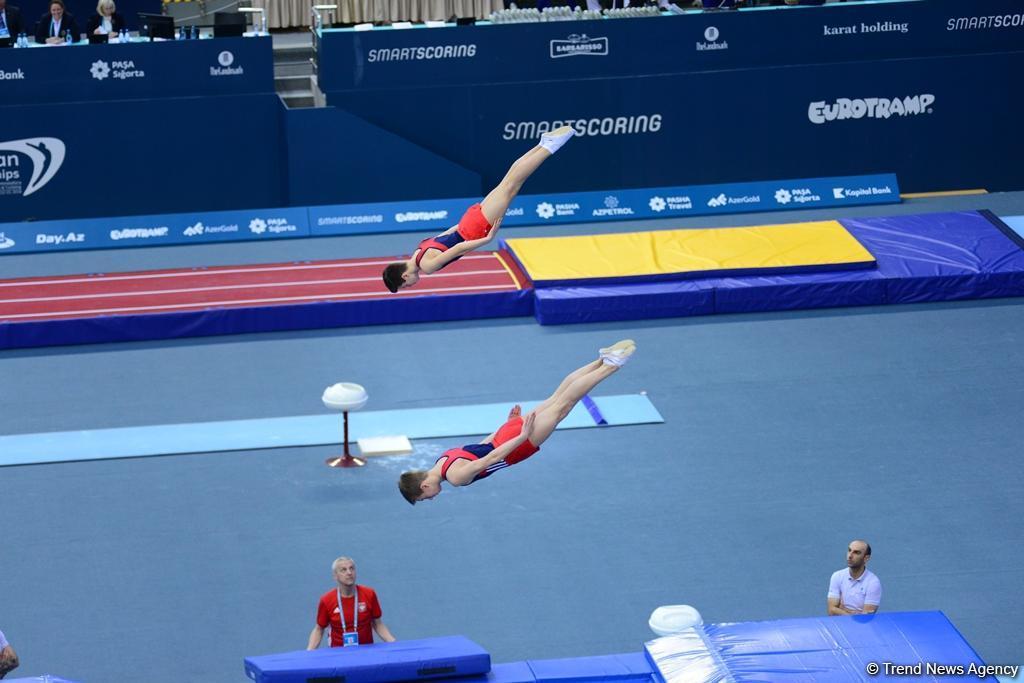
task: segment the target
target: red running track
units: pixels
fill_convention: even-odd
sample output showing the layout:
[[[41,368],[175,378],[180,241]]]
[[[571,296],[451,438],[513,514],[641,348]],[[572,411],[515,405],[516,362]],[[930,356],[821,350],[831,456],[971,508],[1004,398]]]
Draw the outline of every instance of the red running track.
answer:
[[[219,267],[20,279],[0,281],[0,322],[21,322],[123,315],[137,315],[222,308],[258,307],[304,303],[380,299],[415,296],[513,291],[525,288],[526,279],[508,254],[498,251],[469,254],[437,273],[422,277],[418,286],[392,294],[382,285],[381,270],[394,258],[375,258]]]

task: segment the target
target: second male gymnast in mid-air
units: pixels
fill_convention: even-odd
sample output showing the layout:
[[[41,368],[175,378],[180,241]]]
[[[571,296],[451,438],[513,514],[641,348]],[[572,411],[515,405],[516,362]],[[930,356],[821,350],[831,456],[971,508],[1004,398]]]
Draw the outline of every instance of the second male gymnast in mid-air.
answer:
[[[569,126],[563,126],[542,135],[540,143],[514,162],[502,180],[481,202],[470,207],[462,217],[457,225],[436,236],[422,241],[409,259],[391,263],[383,270],[383,280],[386,287],[393,293],[416,284],[421,274],[435,273],[467,253],[492,241],[498,232],[499,225],[508,207],[530,175],[574,135],[574,129]]]
[[[441,482],[446,481],[453,486],[465,486],[484,478],[499,470],[523,461],[539,451],[541,445],[582,398],[599,383],[610,376],[629,360],[636,348],[635,342],[627,339],[600,350],[598,359],[578,369],[567,376],[552,395],[538,405],[524,417],[518,404],[513,408],[506,422],[480,443],[466,445],[446,451],[429,470],[403,472],[398,483],[401,494],[410,504],[434,498],[441,492]]]

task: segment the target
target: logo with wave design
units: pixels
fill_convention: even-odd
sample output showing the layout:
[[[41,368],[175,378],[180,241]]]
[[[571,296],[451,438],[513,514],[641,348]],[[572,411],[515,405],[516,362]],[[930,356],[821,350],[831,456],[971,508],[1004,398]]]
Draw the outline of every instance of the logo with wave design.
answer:
[[[17,194],[17,192],[3,192],[3,185],[10,185],[13,180],[17,184],[23,180],[20,171],[23,157],[27,157],[32,166],[28,181],[21,186],[21,195],[26,197],[43,188],[58,172],[64,162],[66,150],[64,142],[56,138],[40,137],[3,142],[0,142],[0,194]]]
[[[575,56],[607,56],[609,52],[609,41],[607,37],[590,38],[585,34],[572,34],[563,40],[550,40],[550,55],[552,59]]]

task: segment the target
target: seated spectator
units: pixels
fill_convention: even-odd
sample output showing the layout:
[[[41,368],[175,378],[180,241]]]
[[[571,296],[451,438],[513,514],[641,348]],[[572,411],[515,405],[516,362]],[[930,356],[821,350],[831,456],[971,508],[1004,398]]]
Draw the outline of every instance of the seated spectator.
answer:
[[[0,46],[11,45],[22,31],[21,17],[19,8],[7,5],[5,0],[0,0]]]
[[[14,650],[6,639],[2,631],[0,631],[0,679],[4,678],[6,674],[19,666],[19,660]]]
[[[116,7],[113,0],[99,0],[96,9],[96,14],[90,17],[86,25],[86,33],[91,35],[118,34],[125,30],[126,23],[123,17],[116,12]]]
[[[48,13],[43,15],[37,23],[35,37],[36,43],[44,43],[52,45],[66,43],[66,37],[70,35],[73,42],[77,42],[80,38],[80,31],[73,15],[65,10],[64,0],[51,0]]]

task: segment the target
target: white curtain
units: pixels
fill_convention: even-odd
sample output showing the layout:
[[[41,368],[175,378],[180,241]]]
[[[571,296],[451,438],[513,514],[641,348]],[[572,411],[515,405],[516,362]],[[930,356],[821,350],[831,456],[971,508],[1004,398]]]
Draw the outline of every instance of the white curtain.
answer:
[[[421,22],[431,20],[446,20],[452,16],[485,19],[494,11],[504,9],[503,0],[251,0],[253,7],[263,7],[266,12],[268,24],[271,28],[300,27],[311,25],[311,9],[314,4],[336,4],[338,9],[333,12],[334,21],[344,23],[390,23],[400,21]],[[327,12],[323,12],[325,23],[331,20]]]

